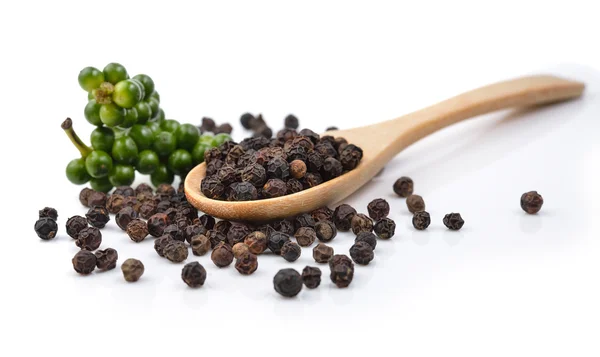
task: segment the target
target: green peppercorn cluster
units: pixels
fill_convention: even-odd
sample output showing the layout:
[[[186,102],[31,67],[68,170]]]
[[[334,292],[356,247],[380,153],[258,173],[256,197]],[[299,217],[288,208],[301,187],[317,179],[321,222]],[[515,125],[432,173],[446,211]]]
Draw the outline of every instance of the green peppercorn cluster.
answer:
[[[160,107],[160,97],[150,76],[141,73],[131,78],[124,66],[117,63],[110,63],[102,70],[92,67],[87,67],[80,71],[78,78],[81,88],[88,93],[88,102],[84,110],[84,115],[87,121],[96,127],[90,137],[91,147],[85,144],[75,133],[72,127],[72,122],[69,118],[63,123],[62,127],[82,156],[69,162],[66,169],[67,178],[73,183],[80,185],[88,182],[95,191],[108,192],[115,186],[127,186],[132,184],[135,178],[135,171],[148,175],[155,186],[165,183],[172,183],[176,174],[183,177],[196,165],[204,161],[204,151],[231,139],[228,134],[200,134],[199,128],[191,124],[182,124],[172,119],[165,119],[164,111]]]

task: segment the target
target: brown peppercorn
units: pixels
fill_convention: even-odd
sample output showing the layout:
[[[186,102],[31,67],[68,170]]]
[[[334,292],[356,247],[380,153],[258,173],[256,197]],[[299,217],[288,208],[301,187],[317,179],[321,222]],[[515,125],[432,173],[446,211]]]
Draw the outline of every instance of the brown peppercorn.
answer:
[[[337,234],[337,229],[334,223],[328,220],[323,220],[316,223],[315,228],[316,236],[320,241],[324,242],[328,242],[335,238]]]
[[[526,213],[531,214],[535,214],[540,211],[544,202],[543,197],[536,191],[530,191],[522,194],[520,201],[520,206]]]
[[[97,249],[101,245],[102,239],[102,235],[99,229],[95,227],[86,227],[79,232],[77,240],[75,242],[78,247],[83,250],[93,251]]]
[[[299,245],[303,247],[307,247],[313,244],[317,238],[317,234],[313,228],[309,227],[300,227],[296,232],[294,235],[298,244]]]
[[[118,194],[113,194],[107,198],[106,207],[108,209],[110,213],[115,214],[117,214],[124,206],[124,198],[122,195]]]
[[[87,188],[84,188],[80,191],[79,198],[81,204],[86,207],[89,207],[88,200],[89,196],[94,192],[92,189],[85,187]]]
[[[124,197],[135,196],[135,192],[132,187],[128,186],[118,186],[113,193],[114,194],[118,194],[123,196]]]
[[[141,206],[142,203],[134,196],[129,196],[124,198],[123,203],[124,206],[128,206],[132,208],[134,211],[139,212],[139,210]]]
[[[232,246],[232,242],[228,240],[227,236],[215,230],[211,230],[207,231],[206,235],[210,242],[213,249],[220,243],[224,242]]]
[[[127,226],[126,232],[132,241],[138,243],[144,240],[148,235],[148,230],[146,222],[140,219],[135,219],[130,222]]]
[[[269,234],[268,243],[267,242],[268,247],[274,254],[279,255],[281,254],[281,250],[283,246],[286,242],[290,241],[289,235],[285,234],[286,233],[278,232],[274,231],[273,233]]]
[[[248,246],[249,251],[254,254],[260,254],[264,252],[267,248],[267,239],[266,235],[262,232],[258,231],[250,232],[244,239],[244,243]]]
[[[315,224],[314,220],[313,220],[311,215],[307,213],[302,213],[304,214],[297,215],[294,219],[294,227],[297,231],[300,227],[309,227],[314,228]]]
[[[341,204],[334,210],[333,217],[333,221],[337,229],[342,232],[350,230],[352,218],[357,214],[356,210],[352,207],[346,204]]]
[[[121,268],[124,278],[128,282],[134,282],[138,281],[143,274],[145,269],[143,263],[139,260],[131,258],[125,260],[121,266]]]
[[[444,225],[448,228],[452,230],[460,230],[464,224],[464,221],[461,216],[460,213],[449,213],[444,216],[443,221]]]
[[[116,263],[118,259],[118,254],[116,250],[112,248],[108,248],[104,250],[98,250],[95,252],[96,260],[96,265],[98,269],[103,270],[111,270],[116,267]]]
[[[303,282],[301,275],[295,270],[290,268],[279,270],[274,277],[273,282],[275,291],[281,295],[285,297],[294,297],[302,290]]]
[[[206,282],[207,273],[204,267],[200,263],[196,261],[197,262],[191,262],[187,264],[183,267],[181,275],[182,279],[189,287],[196,288],[201,286]]]
[[[117,214],[116,213],[115,220],[117,224],[122,230],[126,230],[127,226],[131,220],[138,218],[138,214],[132,207],[128,206],[124,206]]]
[[[44,218],[46,217],[51,219],[55,221],[57,220],[58,216],[57,210],[53,208],[49,207],[46,207],[41,210],[39,210],[39,218]]]
[[[425,211],[421,211],[419,212],[415,212],[415,213],[412,219],[412,223],[415,229],[420,230],[425,230],[430,225],[431,221],[429,213]]]
[[[363,214],[355,214],[351,221],[351,226],[353,233],[357,235],[358,234],[362,232],[372,232],[373,228],[373,223],[371,219],[367,216]]]
[[[107,202],[107,196],[105,193],[96,191],[92,191],[89,195],[87,199],[87,207],[91,208],[96,206],[100,206],[105,207]]]
[[[106,224],[110,221],[109,211],[103,206],[94,206],[86,213],[86,217],[89,224],[97,228],[104,228]]]
[[[275,230],[278,231],[285,233],[289,235],[293,235],[296,230],[294,227],[294,223],[290,220],[289,219],[286,219],[275,222],[274,227]]]
[[[225,220],[222,220],[214,224],[214,229],[226,235],[232,225],[233,224],[229,221]]]
[[[258,266],[258,262],[256,254],[248,253],[248,252],[237,258],[235,265],[235,269],[242,275],[249,275],[256,271]]]
[[[353,170],[359,163],[363,156],[363,152],[361,148],[356,146],[356,145],[344,143],[341,142],[338,147],[338,152],[340,152],[340,161],[342,166],[344,170]]]
[[[186,242],[187,242],[191,244],[191,239],[195,236],[202,234],[202,235],[206,235],[208,231],[206,228],[199,223],[195,223],[197,224],[193,224],[189,225],[183,230]]]
[[[201,182],[201,190],[204,195],[208,198],[215,199],[221,199],[225,191],[225,187],[221,181],[217,178],[213,176],[209,176],[204,178]]]
[[[307,266],[303,269],[302,274],[302,279],[306,287],[312,289],[316,288],[320,285],[321,281],[321,274],[322,276],[321,270],[317,267],[313,267]]]
[[[394,221],[389,218],[385,218],[375,223],[374,227],[374,231],[377,236],[382,239],[388,239],[395,235],[395,231],[396,225]]]
[[[249,252],[249,248],[245,243],[239,242],[241,243],[237,243],[232,247],[232,251],[234,255],[234,258],[238,259],[239,258],[245,254],[248,254]]]
[[[324,161],[321,170],[321,174],[324,180],[327,181],[337,177],[341,175],[343,170],[342,165],[340,161],[332,157],[327,157]]]
[[[250,228],[246,224],[240,223],[234,223],[230,228],[227,234],[227,240],[232,246],[238,243],[243,242],[245,238],[250,232]]]
[[[306,173],[307,169],[305,162],[300,160],[293,160],[290,164],[290,172],[292,177],[296,179],[300,179],[304,177]]]
[[[307,172],[302,180],[303,185],[304,189],[308,189],[319,185],[323,183],[323,179],[321,175],[317,172]]]
[[[279,179],[269,179],[263,187],[262,193],[265,198],[274,198],[286,195],[287,190],[287,186],[285,182]]]
[[[203,215],[199,217],[200,223],[201,224],[208,230],[212,230],[215,226],[215,218],[207,214],[203,214]],[[225,234],[228,232],[221,232]]]
[[[72,259],[73,268],[77,273],[85,275],[90,274],[96,268],[97,259],[94,253],[88,251],[82,250],[77,253]]]
[[[141,206],[139,210],[139,213],[142,218],[147,219],[148,219],[157,212],[157,204],[152,201],[145,201]]]
[[[172,239],[170,236],[166,235],[158,238],[154,241],[154,248],[158,255],[162,257],[164,257],[164,249],[166,246]]]
[[[354,269],[354,264],[351,259],[344,255],[334,255],[330,261],[329,259],[330,274],[330,278],[335,285],[339,288],[344,288],[350,285],[353,279]]]
[[[42,217],[35,222],[34,229],[38,237],[44,240],[50,240],[55,237],[58,230],[58,226],[55,220],[49,217]]]
[[[303,190],[304,188],[303,184],[298,180],[294,178],[289,178],[286,182],[287,189],[286,194],[291,194],[299,192]]]
[[[390,206],[386,200],[378,198],[370,202],[367,207],[368,213],[373,220],[378,221],[388,216],[390,210]]]
[[[185,234],[183,230],[179,228],[176,224],[171,224],[164,228],[163,235],[167,235],[171,237],[173,239],[178,241],[185,242]]]
[[[371,232],[360,232],[355,239],[355,243],[358,242],[362,241],[367,243],[371,246],[373,250],[375,250],[377,243],[377,237]]]
[[[81,216],[73,216],[68,219],[66,223],[66,229],[67,233],[71,238],[76,239],[78,238],[78,235],[80,231],[89,226],[88,225],[86,218],[85,218]]]
[[[415,194],[411,194],[413,195],[408,196],[406,200],[407,207],[410,212],[414,214],[416,212],[424,211],[425,209],[425,204],[423,198],[420,196]]]
[[[193,237],[191,240],[192,253],[197,256],[201,256],[205,254],[211,249],[211,245],[209,239],[204,234],[200,234]]]
[[[334,254],[334,250],[333,248],[322,243],[318,243],[313,249],[313,257],[317,263],[326,263]]]
[[[248,182],[257,187],[261,187],[265,184],[267,175],[266,176],[266,171],[264,167],[259,164],[255,163],[250,165],[249,165],[242,169],[241,176],[241,180],[244,182]]]
[[[169,225],[169,221],[168,216],[164,213],[156,213],[147,220],[147,226],[149,234],[155,237],[159,237],[163,235],[165,228]]]
[[[408,197],[413,194],[414,186],[413,181],[411,178],[403,176],[396,180],[394,184],[393,185],[393,189],[396,194],[401,197]]]
[[[233,262],[234,256],[231,246],[221,241],[214,249],[211,254],[211,259],[216,266],[221,268],[229,265]]]
[[[173,196],[176,192],[175,188],[171,185],[166,183],[165,183],[158,185],[158,186],[156,190],[156,194],[161,195],[169,196]]]
[[[363,241],[359,241],[354,244],[349,250],[352,260],[358,264],[364,265],[368,265],[372,261],[374,257],[374,253],[372,247],[367,242]]]
[[[171,239],[165,246],[163,250],[164,255],[169,261],[179,263],[184,261],[188,256],[188,250],[185,244],[181,241]]]
[[[291,241],[287,241],[283,246],[280,253],[283,258],[287,261],[289,262],[293,262],[297,260],[300,256],[301,254],[301,250],[300,246],[296,243]]]
[[[331,221],[333,221],[333,213],[334,211],[329,208],[325,206],[320,208],[319,208],[311,212],[311,215],[314,221],[317,222],[324,220]]]

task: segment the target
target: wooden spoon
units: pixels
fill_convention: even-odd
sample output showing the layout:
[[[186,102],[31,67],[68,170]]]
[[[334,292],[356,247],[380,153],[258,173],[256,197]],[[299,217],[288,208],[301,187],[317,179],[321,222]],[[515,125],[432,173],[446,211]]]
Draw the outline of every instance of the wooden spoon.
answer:
[[[460,121],[505,108],[537,105],[563,101],[579,97],[584,89],[584,84],[552,76],[529,76],[501,82],[476,89],[446,100],[434,105],[395,119],[363,127],[338,131],[329,131],[326,135],[340,136],[363,149],[364,155],[359,165],[353,170],[339,177],[307,190],[277,198],[254,201],[236,202],[220,201],[207,198],[200,192],[200,184],[206,173],[206,167],[204,163],[197,166],[185,178],[185,193],[189,202],[201,211],[219,218],[230,220],[257,221],[265,221],[293,216],[341,201],[364,185],[382,169],[386,163],[405,148],[431,133]]]

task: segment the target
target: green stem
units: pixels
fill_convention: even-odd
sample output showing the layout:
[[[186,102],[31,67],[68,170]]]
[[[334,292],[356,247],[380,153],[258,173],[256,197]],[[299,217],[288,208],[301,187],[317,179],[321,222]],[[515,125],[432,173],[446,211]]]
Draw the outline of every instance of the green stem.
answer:
[[[74,145],[80,152],[83,158],[85,158],[94,150],[86,145],[78,136],[75,132],[72,127],[72,120],[68,117],[61,125],[61,127],[65,132],[71,141]]]

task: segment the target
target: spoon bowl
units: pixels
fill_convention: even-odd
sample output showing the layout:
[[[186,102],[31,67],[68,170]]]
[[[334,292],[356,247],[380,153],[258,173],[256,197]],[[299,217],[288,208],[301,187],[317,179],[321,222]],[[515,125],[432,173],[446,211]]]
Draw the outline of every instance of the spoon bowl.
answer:
[[[583,83],[552,76],[541,75],[524,77],[493,84],[470,91],[451,98],[434,105],[395,119],[367,126],[347,130],[329,131],[325,135],[345,138],[348,142],[363,148],[363,158],[356,168],[336,178],[309,189],[293,194],[275,198],[254,201],[234,202],[210,199],[203,195],[200,189],[201,180],[206,176],[206,164],[202,163],[189,172],[184,183],[185,193],[189,202],[201,211],[219,218],[236,221],[265,221],[290,217],[341,201],[373,178],[391,159],[405,148],[431,133],[461,121],[498,110],[514,107],[520,107],[554,103],[580,97],[585,87]]]

